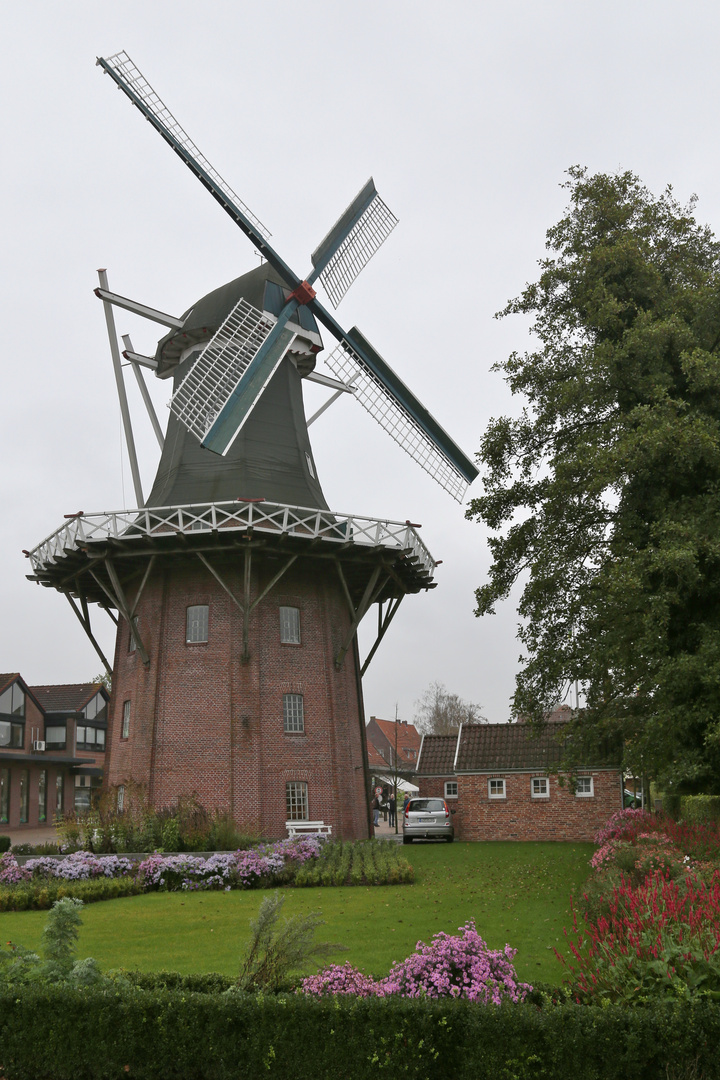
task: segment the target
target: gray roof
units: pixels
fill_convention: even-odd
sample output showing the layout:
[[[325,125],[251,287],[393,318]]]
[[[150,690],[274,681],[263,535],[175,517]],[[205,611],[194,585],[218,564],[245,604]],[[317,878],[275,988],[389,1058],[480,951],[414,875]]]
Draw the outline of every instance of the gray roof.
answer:
[[[31,692],[46,714],[55,713],[76,713],[81,711],[98,691],[103,691],[107,698],[107,691],[101,683],[82,683],[80,684],[58,684],[30,687]]]
[[[457,741],[457,735],[424,735],[423,742],[416,772],[428,775],[447,775],[452,774]]]
[[[559,766],[567,752],[569,725],[557,721],[540,728],[525,723],[501,724],[464,725],[460,734],[460,743],[457,756],[457,772],[485,772],[523,770],[545,770]],[[618,768],[620,764],[620,754],[618,748],[597,751],[581,763],[583,767]]]

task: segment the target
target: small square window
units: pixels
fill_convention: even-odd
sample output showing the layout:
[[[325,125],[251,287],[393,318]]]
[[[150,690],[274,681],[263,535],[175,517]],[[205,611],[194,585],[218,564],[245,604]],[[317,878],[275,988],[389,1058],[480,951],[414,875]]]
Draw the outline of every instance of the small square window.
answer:
[[[491,799],[505,799],[506,797],[505,779],[490,779],[488,782],[488,797]]]
[[[457,799],[458,795],[458,783],[454,781],[446,781],[444,787],[445,799]]]
[[[123,704],[121,738],[125,739],[129,738],[131,704],[130,700],[126,700]]]
[[[593,778],[588,776],[583,776],[575,778],[575,791],[576,797],[594,797],[594,791]]]
[[[195,605],[187,607],[186,620],[186,643],[206,643],[208,639],[209,615],[209,605]]]
[[[533,798],[549,798],[549,782],[547,777],[534,777],[531,781],[531,793]]]
[[[286,785],[286,812],[288,821],[297,820],[308,820],[309,816],[308,811],[308,785],[304,782],[288,782]]]
[[[304,733],[304,711],[303,696],[299,694],[285,694],[283,697],[283,707],[284,733]]]
[[[280,623],[280,639],[281,643],[290,644],[300,644],[300,612],[298,608],[294,607],[285,607],[283,606],[279,608]]]

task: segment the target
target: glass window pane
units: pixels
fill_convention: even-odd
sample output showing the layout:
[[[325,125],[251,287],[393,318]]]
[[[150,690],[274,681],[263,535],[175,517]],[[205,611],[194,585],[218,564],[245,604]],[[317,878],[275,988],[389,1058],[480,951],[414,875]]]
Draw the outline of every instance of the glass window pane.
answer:
[[[21,687],[16,683],[11,687],[12,697],[12,711],[13,715],[21,716],[25,716],[25,694]]]
[[[292,607],[280,607],[279,611],[280,615],[280,635],[281,643],[287,643],[300,644],[300,612],[298,608]]]
[[[21,770],[20,777],[20,823],[27,823],[28,819],[29,789],[29,770]]]
[[[7,715],[12,714],[12,686],[0,696],[0,713]]]
[[[64,725],[46,725],[45,734],[46,749],[66,749],[66,726]]]
[[[97,729],[96,734],[96,743],[99,750],[104,750],[105,746],[105,729]]]
[[[11,742],[12,725],[7,721],[0,721],[0,746],[9,746]]]
[[[283,699],[284,731],[287,733],[300,733],[304,732],[304,717],[303,696],[298,694],[284,694]]]
[[[8,767],[0,769],[0,823],[7,824],[9,819],[10,772]]]
[[[286,806],[287,820],[308,820],[308,796],[307,783],[301,782],[290,782],[286,784]]]
[[[131,700],[126,700],[123,704],[122,728],[121,735],[122,738],[129,738]]]
[[[64,777],[62,773],[56,776],[56,799],[55,806],[57,814],[61,814],[63,811]]]
[[[47,770],[41,770],[39,774],[38,787],[38,818],[39,822],[45,822],[47,814]]]
[[[209,615],[209,605],[196,605],[187,607],[186,626],[186,643],[193,643],[208,642]]]

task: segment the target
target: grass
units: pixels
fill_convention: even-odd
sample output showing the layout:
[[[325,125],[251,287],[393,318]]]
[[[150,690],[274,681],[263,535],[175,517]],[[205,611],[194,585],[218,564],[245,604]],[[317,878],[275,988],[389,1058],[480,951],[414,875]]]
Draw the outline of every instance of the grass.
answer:
[[[552,950],[564,947],[563,926],[570,926],[570,895],[578,895],[589,870],[588,863],[594,848],[593,844],[491,843],[419,844],[403,848],[416,871],[415,884],[397,886],[288,888],[284,915],[320,910],[326,924],[320,932],[321,939],[346,944],[350,951],[337,954],[337,962],[350,961],[372,975],[386,974],[394,960],[403,959],[413,951],[418,940],[428,941],[439,930],[451,933],[472,917],[490,948],[502,948],[507,942],[518,950],[515,965],[521,980],[560,983],[563,971]],[[183,973],[216,971],[235,975],[250,921],[256,915],[264,891],[156,893],[88,905],[84,910],[78,956],[93,956],[103,968],[172,969]],[[38,948],[47,912],[14,912],[0,914],[0,939]]]

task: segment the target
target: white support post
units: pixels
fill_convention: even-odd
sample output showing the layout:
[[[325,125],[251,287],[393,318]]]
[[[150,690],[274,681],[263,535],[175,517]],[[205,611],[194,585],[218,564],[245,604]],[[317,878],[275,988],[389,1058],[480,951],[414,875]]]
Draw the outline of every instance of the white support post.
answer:
[[[103,304],[116,383],[124,431],[137,503],[138,508],[144,505],[144,500],[126,392],[112,306],[108,301],[103,300]],[[99,269],[98,274],[102,290],[107,290],[107,275],[105,269]]]
[[[154,431],[161,450],[161,452],[164,446],[164,438],[161,427],[146,385],[143,374],[138,363],[128,357],[129,364],[130,363],[138,384],[139,389],[145,405]],[[122,339],[128,353],[134,352],[131,340],[129,335],[123,335]]]

